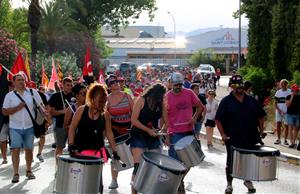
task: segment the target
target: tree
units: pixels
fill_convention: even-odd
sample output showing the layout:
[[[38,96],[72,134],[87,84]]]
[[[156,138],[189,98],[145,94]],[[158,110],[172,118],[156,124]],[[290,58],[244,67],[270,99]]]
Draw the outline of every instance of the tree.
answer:
[[[37,35],[40,24],[41,13],[40,10],[39,0],[31,0],[30,3],[28,13],[28,23],[30,27],[31,34],[30,38],[31,42],[31,61],[33,64],[33,68],[34,71],[35,70],[36,59],[37,47]],[[36,73],[33,71],[33,75]],[[34,81],[34,77],[33,76],[33,79]]]
[[[158,9],[155,6],[156,0],[134,0],[136,1],[128,0],[113,0],[115,1],[107,0],[66,0],[67,3],[72,11],[71,17],[75,20],[86,26],[89,32],[95,32],[99,26],[103,26],[109,24],[114,30],[118,31],[119,26],[125,26],[129,24],[129,18],[138,19],[143,10],[148,12],[150,18],[154,18],[154,11]]]
[[[10,15],[12,11],[12,9],[10,5],[9,0],[2,0],[0,3],[0,27],[3,28],[7,28],[10,24]]]
[[[295,72],[295,71],[300,69],[300,0],[297,9],[297,16],[295,24],[295,29],[294,40],[295,40],[293,44],[293,53],[291,63],[291,72]],[[300,85],[300,82],[299,83]]]
[[[275,5],[273,9],[272,32],[271,54],[270,55],[271,61],[270,65],[272,73],[272,75],[278,79],[287,78],[291,78],[290,66],[293,50],[294,35],[295,31],[294,27],[296,16],[296,5],[298,4],[298,0],[279,0],[277,4]]]
[[[273,0],[243,0],[243,10],[249,20],[248,40],[248,48],[247,65],[252,65],[257,67],[266,68],[268,67],[270,59],[269,58],[271,38],[271,35],[272,7],[274,3]]]
[[[225,56],[223,55],[218,55],[211,53],[214,51],[210,50],[199,50],[194,54],[192,55],[188,62],[194,67],[198,67],[200,63],[201,64],[211,64],[215,66],[216,68],[216,66],[220,67],[220,64],[225,62]]]

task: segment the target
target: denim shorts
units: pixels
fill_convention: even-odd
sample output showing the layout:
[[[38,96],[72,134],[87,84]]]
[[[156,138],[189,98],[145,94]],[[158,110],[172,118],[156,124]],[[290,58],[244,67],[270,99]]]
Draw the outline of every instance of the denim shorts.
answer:
[[[4,123],[2,126],[2,128],[0,132],[0,142],[4,142],[8,141],[8,135],[9,131],[8,124]]]
[[[153,141],[149,141],[137,138],[135,138],[131,137],[130,147],[133,148],[141,148],[151,150],[155,149],[159,149],[161,148],[161,144],[158,138],[156,139],[158,140]]]
[[[68,137],[68,135],[65,129],[61,127],[55,127],[54,129],[54,133],[56,142],[57,149],[58,148],[62,149],[65,148]]]
[[[286,117],[287,123],[288,125],[297,126],[298,128],[299,124],[299,115],[289,114],[288,113]]]
[[[11,148],[20,148],[29,149],[33,149],[34,139],[34,131],[33,126],[32,128],[22,129],[18,129],[10,128],[9,130],[11,141]]]

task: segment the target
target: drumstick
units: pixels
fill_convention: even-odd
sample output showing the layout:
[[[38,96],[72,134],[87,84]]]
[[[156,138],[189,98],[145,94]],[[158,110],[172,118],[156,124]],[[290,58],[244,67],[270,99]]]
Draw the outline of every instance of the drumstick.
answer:
[[[75,113],[72,108],[70,104],[67,100],[66,98],[65,100],[67,104],[70,108],[74,115],[74,113]]]

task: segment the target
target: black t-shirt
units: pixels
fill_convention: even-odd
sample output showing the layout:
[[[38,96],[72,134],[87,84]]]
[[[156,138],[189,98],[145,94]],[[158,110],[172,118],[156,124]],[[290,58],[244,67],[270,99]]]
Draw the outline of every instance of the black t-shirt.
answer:
[[[295,115],[299,114],[300,108],[300,96],[298,95],[297,95],[293,97],[291,104],[288,108],[287,106],[287,114],[290,114]],[[286,100],[290,100],[291,99],[291,95],[288,95],[286,98]]]
[[[235,146],[241,148],[246,147],[250,147],[260,142],[260,138],[258,129],[259,123],[259,119],[264,117],[266,114],[262,107],[261,107],[256,99],[248,95],[244,95],[243,101],[241,102],[235,98],[233,94],[231,94],[223,98],[220,103],[217,111],[215,119],[221,122],[225,133],[230,139],[230,143]]]
[[[62,92],[57,92],[50,97],[49,102],[50,107],[53,107],[56,111],[61,110],[68,107],[67,103],[64,101],[66,100],[71,103],[72,93],[70,93],[66,95]],[[63,127],[64,118],[64,114],[59,114],[61,115],[55,116],[53,117],[56,118],[56,127]],[[65,108],[64,106],[65,104]]]
[[[206,100],[204,96],[199,94],[198,97],[201,102],[204,106],[207,104]],[[203,116],[201,113],[197,119],[197,122],[200,122],[202,120]],[[193,115],[196,111],[196,107],[193,107]]]
[[[49,104],[47,100],[47,98],[45,94],[39,91],[38,92],[38,93],[40,96],[42,100],[44,105],[47,106]]]

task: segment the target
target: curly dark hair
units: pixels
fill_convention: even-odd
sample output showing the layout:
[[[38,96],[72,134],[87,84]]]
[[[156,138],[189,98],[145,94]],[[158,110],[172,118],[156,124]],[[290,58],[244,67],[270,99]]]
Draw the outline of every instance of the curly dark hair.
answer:
[[[145,90],[141,96],[144,97],[148,104],[150,109],[157,112],[162,110],[163,103],[163,99],[166,92],[167,92],[167,88],[162,84],[160,83],[156,83],[150,86]]]

